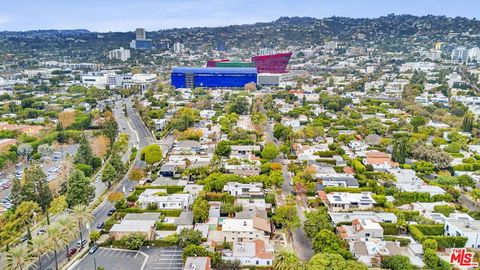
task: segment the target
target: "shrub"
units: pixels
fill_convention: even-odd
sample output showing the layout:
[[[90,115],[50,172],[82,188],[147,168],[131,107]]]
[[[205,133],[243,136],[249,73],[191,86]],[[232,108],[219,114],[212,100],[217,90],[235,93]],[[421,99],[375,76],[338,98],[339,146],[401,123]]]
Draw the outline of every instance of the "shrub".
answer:
[[[175,231],[177,229],[177,225],[169,223],[157,222],[156,225],[156,230],[163,231]]]
[[[455,212],[455,208],[452,207],[447,205],[438,205],[434,206],[434,211],[442,214],[448,218],[451,213]]]
[[[387,256],[383,258],[381,263],[381,267],[384,268],[395,270],[410,270],[414,268],[410,262],[410,259],[406,256],[399,255],[395,255],[393,256]]]
[[[395,223],[380,222],[381,227],[384,229],[384,234],[387,235],[398,235],[399,233],[399,226]]]
[[[398,237],[390,236],[384,236],[384,240],[387,241],[398,241],[402,247],[404,246],[408,246],[411,242],[411,240],[407,238]]]
[[[368,192],[372,192],[373,190],[373,188],[369,187],[356,188],[348,187],[336,187],[330,186],[332,187],[325,187],[324,189],[325,193],[338,192],[344,192],[355,193]]]

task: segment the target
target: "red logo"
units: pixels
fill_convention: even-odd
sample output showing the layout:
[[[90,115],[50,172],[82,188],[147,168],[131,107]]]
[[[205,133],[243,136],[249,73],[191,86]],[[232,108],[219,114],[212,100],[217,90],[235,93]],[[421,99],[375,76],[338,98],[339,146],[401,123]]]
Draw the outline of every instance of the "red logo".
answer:
[[[451,254],[450,257],[450,264],[456,264],[460,266],[467,267],[473,267],[478,266],[478,263],[474,262],[473,263],[474,253],[472,252],[467,252],[465,248],[460,248],[462,249],[453,249]]]

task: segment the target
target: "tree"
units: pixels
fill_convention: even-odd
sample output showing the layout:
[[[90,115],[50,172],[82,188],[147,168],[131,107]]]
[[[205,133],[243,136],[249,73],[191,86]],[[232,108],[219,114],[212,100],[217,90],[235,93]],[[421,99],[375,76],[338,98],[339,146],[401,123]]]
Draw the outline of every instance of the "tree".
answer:
[[[120,192],[112,192],[108,195],[107,200],[114,203],[114,202],[118,202],[124,198],[123,192],[119,191]]]
[[[32,154],[33,150],[32,146],[29,144],[24,143],[24,144],[19,145],[17,149],[17,154],[21,156],[24,156],[27,161],[29,157]]]
[[[56,270],[58,270],[58,264],[57,251],[64,247],[68,242],[66,241],[62,225],[56,222],[51,224],[47,227],[47,233],[48,237],[47,240],[49,244],[49,246],[53,249],[54,253],[55,261],[55,266]]]
[[[475,207],[476,210],[477,206],[480,201],[480,189],[478,188],[475,189],[473,189],[470,193],[470,195],[475,202],[476,202]]]
[[[462,126],[462,131],[467,132],[468,132],[472,131],[473,125],[474,120],[475,116],[472,112],[467,112],[464,116]]]
[[[309,212],[305,215],[306,219],[304,223],[304,230],[307,235],[311,238],[314,238],[318,232],[324,229],[331,230],[333,230],[333,226],[331,225],[331,221],[326,208],[321,206],[318,210]]]
[[[90,180],[86,177],[82,171],[75,169],[68,179],[67,186],[66,200],[69,207],[73,207],[77,205],[87,205],[94,196],[95,194],[95,187],[90,184]]]
[[[102,182],[104,182],[107,186],[109,189],[111,185],[111,183],[115,181],[117,177],[117,172],[113,166],[109,163],[107,163],[102,173],[101,178]]]
[[[428,249],[432,249],[436,251],[438,248],[438,244],[436,240],[434,239],[425,239],[422,244],[422,246],[424,250]]]
[[[430,162],[424,161],[415,161],[413,165],[413,170],[415,170],[417,172],[426,174],[430,174],[434,172],[434,164]]]
[[[110,145],[111,143],[112,145],[115,141],[118,131],[118,125],[113,117],[113,116],[107,121],[106,121],[104,125],[102,130],[104,134],[108,137]]]
[[[85,224],[88,224],[92,222],[94,218],[87,207],[84,205],[77,205],[73,208],[72,212],[72,216],[77,223],[78,224],[80,240],[81,242],[81,249],[83,249],[83,235],[82,231]]]
[[[118,137],[112,148],[113,152],[116,153],[125,153],[128,149],[129,135],[125,133],[121,133]]]
[[[42,144],[38,146],[37,151],[39,153],[43,156],[47,156],[51,154],[53,152],[53,148],[50,145],[46,144]]]
[[[419,116],[415,116],[411,118],[410,123],[414,128],[414,132],[418,132],[418,127],[419,127],[426,124],[426,121],[424,117]]]
[[[296,206],[292,204],[287,204],[277,208],[274,215],[272,219],[275,223],[280,225],[286,230],[288,239],[290,237],[292,230],[301,226],[300,220],[298,216]]]
[[[94,168],[92,161],[94,156],[92,150],[92,149],[85,135],[82,135],[82,136],[79,143],[79,147],[75,156],[74,161],[76,163],[81,163],[85,164],[90,165]]]
[[[142,246],[145,241],[145,235],[144,235],[140,233],[133,233],[128,236],[123,238],[122,241],[122,245],[124,248],[133,250],[137,250]]]
[[[407,143],[408,139],[406,135],[407,134],[398,134],[396,135],[395,136],[394,143],[392,155],[392,159],[395,161],[403,164],[404,163],[407,156]]]
[[[44,235],[39,235],[32,238],[31,243],[31,250],[32,254],[38,261],[38,269],[42,269],[41,259],[42,255],[43,255],[49,251],[50,251],[50,247],[49,247],[46,234],[42,234]]]
[[[339,254],[345,258],[351,258],[350,252],[346,249],[346,245],[344,241],[332,231],[327,229],[323,229],[314,237],[313,242],[313,248],[315,252],[320,253],[320,252],[325,253]]]
[[[439,149],[435,147],[422,144],[418,145],[415,145],[412,150],[412,155],[415,159],[420,160],[431,162],[438,168],[440,169],[444,169],[448,167],[449,166],[452,159],[450,155]]]
[[[190,244],[183,249],[182,257],[184,261],[185,261],[187,257],[205,257],[210,255],[210,251],[208,251],[205,247],[193,244]]]
[[[130,173],[130,177],[129,175],[130,180],[137,181],[138,181],[142,180],[145,176],[145,171],[143,169],[136,167],[134,169],[133,167]]]
[[[20,195],[21,199],[20,201],[33,201],[38,203],[44,213],[46,212],[52,200],[52,195],[50,190],[48,184],[45,173],[39,164],[34,164],[27,167],[24,171],[24,183],[21,189]]]
[[[439,262],[440,259],[436,253],[436,251],[432,249],[425,249],[424,252],[423,259],[426,266],[430,269],[434,269],[438,266]]]
[[[382,257],[381,267],[384,268],[395,270],[409,270],[413,269],[413,267],[408,257],[400,255],[396,255],[392,256],[387,256],[383,258]]]
[[[109,162],[115,169],[117,173],[117,176],[122,172],[125,170],[125,165],[122,160],[122,159],[118,153],[113,153],[109,161]]]
[[[275,255],[272,266],[274,270],[303,270],[304,266],[302,262],[298,257],[296,253],[292,250],[282,249],[281,250],[275,253]]]
[[[151,144],[151,145],[144,147],[141,152],[140,159],[146,162],[147,164],[151,165],[159,162],[162,160],[163,156],[162,150],[160,146],[156,144]]]
[[[91,148],[93,152],[94,155],[99,157],[102,158],[107,154],[110,147],[110,138],[105,135],[99,135],[101,136],[94,137],[91,141]]]
[[[76,225],[75,221],[72,217],[71,215],[64,215],[57,219],[56,223],[60,224],[62,227],[63,235],[65,238],[65,250],[67,254],[68,259],[70,259],[68,255],[68,244],[73,238],[74,240],[79,229]]]
[[[215,154],[219,156],[227,157],[229,156],[231,152],[231,148],[230,143],[229,141],[223,140],[218,143],[215,150]]]
[[[4,265],[6,270],[26,270],[30,268],[34,261],[34,257],[32,256],[28,246],[22,245],[18,245],[14,247],[9,249],[5,256],[5,263]]]
[[[198,245],[202,243],[202,233],[199,231],[191,229],[182,229],[178,235],[178,245],[182,248],[192,244],[194,245]]]
[[[248,114],[249,108],[249,103],[246,97],[244,96],[237,96],[234,101],[234,102],[229,105],[228,110],[229,113],[235,113],[238,115],[243,115]]]
[[[93,172],[94,172],[92,167],[90,165],[78,163],[79,164],[75,164],[75,169],[78,170],[82,171],[86,177],[88,177],[92,176]]]
[[[277,157],[279,153],[279,151],[275,144],[271,143],[266,143],[266,144],[261,153],[262,158],[269,160],[271,160]]]
[[[59,113],[58,115],[58,119],[62,128],[67,128],[72,125],[75,121],[75,111],[71,110],[67,111],[64,111]]]
[[[89,237],[91,242],[95,243],[100,237],[101,235],[99,231],[91,231]]]
[[[307,270],[344,270],[348,269],[363,270],[368,270],[367,266],[361,263],[354,260],[345,260],[342,256],[338,254],[325,253],[321,253],[313,256],[310,260],[307,266]]]
[[[209,212],[209,206],[207,201],[200,197],[197,197],[197,198],[193,204],[192,209],[194,218],[194,222],[198,223],[202,223],[208,220]]]

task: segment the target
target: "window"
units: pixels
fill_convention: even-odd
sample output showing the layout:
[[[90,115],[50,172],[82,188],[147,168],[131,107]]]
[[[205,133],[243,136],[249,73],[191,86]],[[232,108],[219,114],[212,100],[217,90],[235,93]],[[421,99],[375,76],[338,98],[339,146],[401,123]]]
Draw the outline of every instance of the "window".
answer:
[[[257,259],[256,264],[257,265],[259,265],[259,261]]]
[[[370,237],[370,233],[366,233],[365,235],[366,237]]]
[[[267,261],[267,265],[270,265],[270,261]]]

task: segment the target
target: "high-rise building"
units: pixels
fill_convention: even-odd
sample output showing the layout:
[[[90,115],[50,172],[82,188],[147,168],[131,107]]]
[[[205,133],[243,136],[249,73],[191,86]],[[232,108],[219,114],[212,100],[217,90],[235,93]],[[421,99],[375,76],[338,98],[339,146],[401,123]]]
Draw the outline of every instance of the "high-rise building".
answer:
[[[135,31],[136,35],[136,39],[131,41],[130,43],[130,47],[131,49],[140,50],[151,50],[153,47],[153,43],[151,39],[147,39],[146,37],[146,33],[144,28],[137,28]]]
[[[136,35],[136,39],[139,40],[146,39],[146,33],[144,28],[136,28],[136,32],[135,30]]]
[[[480,61],[480,51],[479,47],[474,47],[468,50],[468,60],[471,61]]]
[[[118,48],[120,49],[116,49],[109,51],[109,59],[114,59],[124,61],[128,60],[130,57],[130,51],[129,49],[125,49],[122,47]]]
[[[444,45],[442,42],[436,42],[434,46],[434,50],[441,51],[443,49]]]
[[[468,50],[464,47],[458,47],[454,49],[453,48],[451,55],[451,59],[454,60],[459,61],[463,61],[467,60],[468,54]]]
[[[184,49],[184,45],[182,43],[178,42],[176,42],[173,47],[174,53],[182,53]]]

